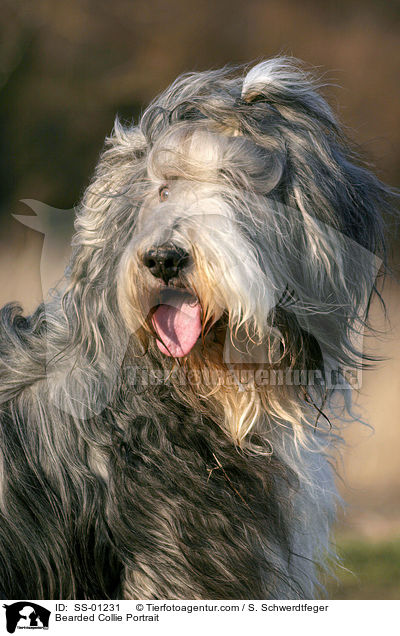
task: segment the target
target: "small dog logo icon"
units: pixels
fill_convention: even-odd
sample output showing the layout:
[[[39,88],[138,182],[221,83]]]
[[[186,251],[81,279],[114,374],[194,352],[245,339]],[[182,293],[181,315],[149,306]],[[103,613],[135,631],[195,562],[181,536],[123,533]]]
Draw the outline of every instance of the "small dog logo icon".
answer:
[[[48,629],[49,619],[51,612],[47,609],[34,603],[21,601],[23,602],[17,602],[10,605],[4,604],[3,606],[6,610],[6,630],[11,634],[15,632],[16,628],[31,629]]]

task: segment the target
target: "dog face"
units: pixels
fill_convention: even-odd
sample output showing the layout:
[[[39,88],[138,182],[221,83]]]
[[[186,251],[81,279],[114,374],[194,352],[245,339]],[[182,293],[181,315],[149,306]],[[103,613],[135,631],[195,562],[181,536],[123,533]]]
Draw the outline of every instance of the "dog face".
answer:
[[[134,355],[149,355],[160,367],[172,369],[176,361],[191,369],[211,368],[225,371],[228,365],[306,371],[320,369],[321,384],[313,389],[312,403],[327,399],[326,372],[335,365],[356,366],[363,356],[355,339],[365,325],[368,302],[377,272],[376,256],[382,245],[381,213],[389,192],[371,173],[357,166],[334,117],[309,76],[290,61],[280,58],[259,64],[243,77],[234,77],[229,69],[182,76],[148,107],[137,126],[124,128],[117,122],[77,218],[76,250],[71,268],[70,307],[77,314],[83,296],[93,296],[90,324],[82,329],[85,313],[76,316],[79,333],[92,334],[92,342],[84,345],[96,355],[106,348],[107,332],[118,321],[116,330],[130,334]],[[188,387],[184,397],[199,409],[199,395],[217,395],[223,413],[234,423],[234,439],[241,440],[263,411],[296,423],[304,419],[304,405],[310,403],[310,390],[302,386],[267,387],[245,398],[237,381],[228,387],[222,382],[217,389]]]
[[[148,160],[148,192],[138,213],[135,231],[121,264],[120,304],[133,331],[151,327],[160,351],[175,358],[188,356],[196,345],[204,352],[220,340],[222,323],[232,335],[244,326],[249,338],[262,340],[266,333],[266,319],[273,305],[274,281],[264,255],[265,230],[268,222],[268,208],[264,193],[257,191],[257,178],[265,189],[271,180],[266,170],[267,154],[243,138],[225,136],[205,126],[178,123],[167,130],[150,150]],[[231,173],[237,183],[232,183]],[[267,175],[263,183],[261,175]]]

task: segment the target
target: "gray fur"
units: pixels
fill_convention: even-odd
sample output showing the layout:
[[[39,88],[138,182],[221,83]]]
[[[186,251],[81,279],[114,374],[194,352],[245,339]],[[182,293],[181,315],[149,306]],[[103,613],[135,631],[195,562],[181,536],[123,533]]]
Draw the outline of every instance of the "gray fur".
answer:
[[[243,360],[252,341],[268,367],[327,370],[336,365],[361,365],[364,358],[353,337],[363,329],[376,272],[375,257],[383,251],[382,210],[388,206],[389,190],[365,168],[358,166],[331,111],[311,79],[293,60],[278,58],[257,65],[245,78],[230,69],[183,75],[148,107],[137,126],[124,127],[117,121],[77,215],[74,251],[61,291],[27,319],[16,304],[1,309],[0,354],[0,592],[7,598],[310,598],[319,592],[318,574],[331,550],[329,534],[335,511],[336,493],[328,457],[337,436],[320,412],[332,406],[332,396],[323,379],[318,387],[278,386],[260,399],[256,392],[248,394],[239,386],[219,398],[209,397],[188,381],[182,388],[174,375],[179,365],[159,352],[154,334],[142,329],[151,306],[149,292],[156,284],[140,262],[144,249],[171,240],[196,255],[193,269],[179,282],[210,297],[204,303],[226,324],[227,342],[237,352],[242,328],[249,338]],[[181,370],[198,360],[205,371],[214,370],[210,351],[218,347],[207,339],[196,346]],[[159,186],[171,179],[171,200],[162,205],[156,197]],[[167,371],[172,377],[143,387],[139,378]],[[279,302],[288,289],[293,303]]]

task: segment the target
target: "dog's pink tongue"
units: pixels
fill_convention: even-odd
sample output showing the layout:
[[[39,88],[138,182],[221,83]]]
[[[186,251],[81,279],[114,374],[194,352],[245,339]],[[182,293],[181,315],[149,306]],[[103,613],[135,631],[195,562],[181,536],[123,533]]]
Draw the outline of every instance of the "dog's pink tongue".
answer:
[[[181,299],[172,305],[162,304],[157,308],[152,317],[153,325],[160,339],[157,342],[158,347],[165,355],[177,358],[185,356],[189,353],[195,344],[199,337],[201,332],[201,307],[199,303],[192,298],[188,301],[187,299]]]

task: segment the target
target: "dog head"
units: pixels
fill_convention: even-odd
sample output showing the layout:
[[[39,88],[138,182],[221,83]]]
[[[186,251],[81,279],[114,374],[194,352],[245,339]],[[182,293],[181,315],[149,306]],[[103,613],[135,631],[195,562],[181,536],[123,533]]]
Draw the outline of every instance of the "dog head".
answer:
[[[190,369],[254,367],[322,371],[320,386],[314,390],[322,396],[326,396],[326,372],[330,364],[354,365],[363,357],[353,338],[365,324],[367,309],[377,270],[376,256],[383,246],[381,214],[389,192],[372,174],[357,164],[327,103],[316,90],[316,83],[291,60],[280,58],[260,63],[242,76],[229,69],[181,76],[147,108],[137,126],[122,127],[117,120],[78,215],[68,301],[88,350],[96,357],[113,329],[130,333],[133,355],[150,355],[155,364],[170,368],[179,361]],[[240,408],[229,403],[237,398],[239,383],[228,389],[221,384],[217,392],[226,412],[241,412],[232,435],[239,442],[259,416],[259,405],[280,417],[299,422],[304,404],[310,402],[310,391],[303,386],[265,387],[256,408],[254,397]],[[207,393],[204,387],[183,391],[194,400]],[[81,311],[83,297],[91,300],[91,314]]]

